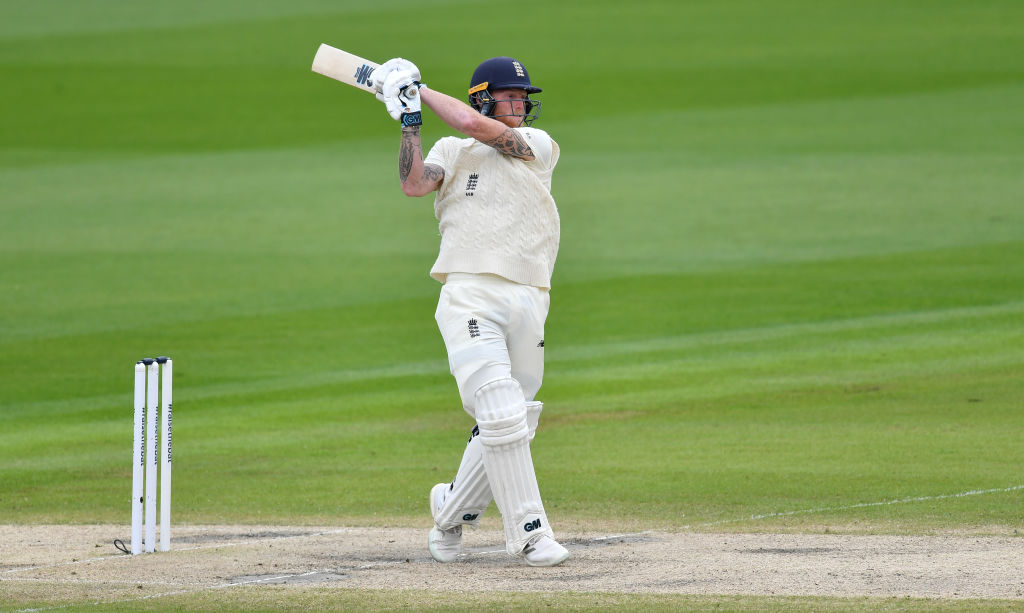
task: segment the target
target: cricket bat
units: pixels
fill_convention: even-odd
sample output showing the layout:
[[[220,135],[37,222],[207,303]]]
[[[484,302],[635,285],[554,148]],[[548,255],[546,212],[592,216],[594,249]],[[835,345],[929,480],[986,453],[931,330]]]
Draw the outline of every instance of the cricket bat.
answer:
[[[379,68],[379,64],[331,46],[326,44],[321,44],[316,53],[312,65],[312,71],[371,93],[377,93],[370,79],[374,71]],[[406,96],[416,96],[417,88],[413,86],[406,89]]]

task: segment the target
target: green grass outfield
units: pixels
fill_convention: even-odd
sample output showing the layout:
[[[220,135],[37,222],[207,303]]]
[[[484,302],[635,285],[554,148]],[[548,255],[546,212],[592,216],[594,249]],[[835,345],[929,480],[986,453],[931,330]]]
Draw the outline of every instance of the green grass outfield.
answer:
[[[770,599],[745,596],[695,596],[571,593],[564,594],[488,593],[468,593],[451,599],[418,590],[392,591],[300,589],[267,586],[204,593],[203,598],[172,596],[160,600],[114,604],[104,603],[103,611],[118,612],[182,611],[217,612],[238,610],[253,613],[289,611],[358,611],[362,612],[417,611],[436,613],[462,613],[469,611],[513,612],[518,611],[571,611],[610,612],[633,611],[675,613],[682,611],[714,612],[829,613],[856,610],[877,613],[951,613],[967,610],[979,612],[1008,613],[1019,610],[1014,601],[949,601],[899,598],[881,599],[843,599],[780,597]],[[87,613],[98,609],[94,606],[86,604],[60,608],[66,613]],[[245,608],[234,608],[242,598],[247,602]]]
[[[132,363],[143,355],[166,354],[175,358],[175,521],[191,523],[422,524],[429,486],[451,478],[471,423],[460,407],[433,316],[439,286],[427,276],[438,242],[431,198],[406,199],[397,186],[398,129],[373,97],[309,72],[320,41],[381,61],[397,54],[417,62],[428,85],[461,97],[477,62],[492,55],[515,54],[545,90],[539,122],[563,147],[553,189],[562,216],[562,240],[547,331],[546,408],[533,452],[551,518],[631,529],[1020,533],[1024,528],[1024,69],[1024,4],[1008,1],[554,2],[525,7],[458,2],[76,2],[0,4],[0,524],[125,522],[129,516]],[[884,602],[755,599],[717,603],[739,609],[868,608]],[[425,112],[425,143],[451,133]],[[714,606],[705,600],[677,599],[663,608]]]

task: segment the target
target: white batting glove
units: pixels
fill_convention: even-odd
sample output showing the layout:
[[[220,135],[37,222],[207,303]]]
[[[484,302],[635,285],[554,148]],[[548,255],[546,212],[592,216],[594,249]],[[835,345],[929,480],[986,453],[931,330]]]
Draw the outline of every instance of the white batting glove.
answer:
[[[389,97],[382,94],[384,93],[377,93],[376,98],[380,101],[385,104],[387,111],[392,118],[396,120],[400,120],[405,107],[402,101],[396,96]]]
[[[392,118],[400,121],[403,126],[416,126],[421,125],[421,103],[418,88],[422,85],[418,80],[418,71],[398,69],[390,72],[381,85],[381,93],[377,94],[377,98],[385,103],[388,111]]]
[[[419,70],[413,62],[400,58],[394,58],[389,60],[376,69],[371,76],[373,86],[379,94],[380,93],[384,82],[391,73],[397,70],[406,70],[414,74],[413,79],[417,81],[421,78]]]

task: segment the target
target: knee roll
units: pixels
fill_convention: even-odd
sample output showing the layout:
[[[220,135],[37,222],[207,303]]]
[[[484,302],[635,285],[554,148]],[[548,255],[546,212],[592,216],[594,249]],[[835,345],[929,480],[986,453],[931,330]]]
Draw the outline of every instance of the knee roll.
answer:
[[[526,403],[519,385],[513,378],[503,378],[486,383],[475,391],[476,407],[476,416],[482,442],[487,445],[497,445],[512,444],[529,437],[530,433]]]

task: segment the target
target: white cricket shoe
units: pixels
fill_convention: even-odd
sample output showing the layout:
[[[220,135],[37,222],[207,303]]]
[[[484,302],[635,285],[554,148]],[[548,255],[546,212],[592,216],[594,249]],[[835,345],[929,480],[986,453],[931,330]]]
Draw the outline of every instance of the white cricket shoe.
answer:
[[[428,548],[433,558],[439,562],[446,563],[454,561],[461,552],[462,544],[462,525],[444,531],[435,524],[429,533],[428,542]],[[441,508],[445,491],[450,485],[446,483],[439,483],[433,487],[430,493],[430,506],[432,517],[436,516],[437,511]]]
[[[570,555],[568,550],[548,535],[540,535],[532,540],[523,550],[523,557],[528,565],[536,567],[548,567],[557,565],[565,561]]]

